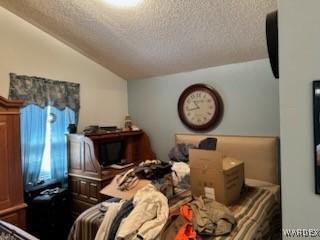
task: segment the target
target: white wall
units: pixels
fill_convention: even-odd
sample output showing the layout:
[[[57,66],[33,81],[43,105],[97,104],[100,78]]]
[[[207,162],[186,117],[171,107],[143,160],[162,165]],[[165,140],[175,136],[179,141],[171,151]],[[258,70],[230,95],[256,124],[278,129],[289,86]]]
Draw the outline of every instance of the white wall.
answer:
[[[278,2],[279,10],[279,17],[280,83],[279,89],[280,95],[280,117],[281,139],[281,159],[282,189],[283,224],[285,228],[319,228],[320,216],[320,195],[315,195],[314,174],[313,137],[312,90],[312,80],[320,80],[320,13],[319,15],[320,4],[320,0],[310,0],[306,1],[296,0],[282,0]]]
[[[124,118],[128,111],[127,102],[127,81],[122,79],[105,68],[99,65],[42,31],[1,7],[0,8],[0,95],[8,98],[9,82],[9,73],[12,72],[23,75],[29,75],[43,77],[58,80],[80,83],[80,93],[81,103],[79,128],[81,129],[85,126],[94,124],[109,125],[123,125]]]
[[[169,150],[174,144],[174,134],[178,132],[191,132],[181,122],[178,116],[177,109],[177,103],[180,95],[183,90],[190,85],[196,83],[206,83],[212,85],[220,94],[224,103],[224,115],[222,121],[219,126],[209,133],[216,134],[279,136],[279,112],[278,81],[273,77],[269,63],[267,59],[255,61],[216,67],[189,72],[138,80],[133,80],[128,82],[129,112],[133,119],[133,123],[146,130],[150,137],[154,149],[159,159],[168,160],[167,154]]]

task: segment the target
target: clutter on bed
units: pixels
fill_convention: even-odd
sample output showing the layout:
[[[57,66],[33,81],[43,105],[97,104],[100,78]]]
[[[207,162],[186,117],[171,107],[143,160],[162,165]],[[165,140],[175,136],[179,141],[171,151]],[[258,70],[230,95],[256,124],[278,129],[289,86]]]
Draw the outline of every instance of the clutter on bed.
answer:
[[[122,191],[125,191],[133,189],[137,184],[139,181],[138,177],[135,174],[134,169],[133,169],[128,170],[128,171],[116,176],[115,178],[116,180],[117,188]]]
[[[160,239],[198,239],[197,236],[217,236],[229,234],[232,231],[236,224],[235,218],[233,214],[227,207],[220,203],[212,200],[200,197],[187,204],[181,206],[178,212],[170,215],[169,220],[163,230]]]
[[[140,166],[117,177],[112,188],[123,194],[132,193],[131,197],[118,199],[111,206],[116,206],[116,216],[111,220],[114,213],[108,202],[115,200],[109,200],[105,203],[99,204],[83,213],[76,221],[69,236],[69,240],[85,240],[98,238],[100,233],[106,234],[103,239],[153,239],[157,240],[172,239],[207,239],[224,240],[231,239],[235,240],[252,239],[260,240],[269,239],[280,239],[280,230],[281,224],[280,219],[279,186],[257,180],[248,181],[249,187],[244,185],[244,163],[248,159],[253,160],[250,154],[254,153],[257,161],[266,160],[267,163],[255,165],[261,170],[268,164],[272,165],[278,159],[272,153],[276,152],[276,141],[272,138],[258,138],[242,137],[223,137],[223,145],[220,141],[219,140],[202,138],[200,140],[206,140],[202,146],[205,150],[199,149],[199,144],[190,141],[185,143],[198,147],[189,150],[188,158],[189,164],[183,161],[173,162],[171,166],[157,160],[144,162]],[[154,207],[166,203],[165,211],[155,211]],[[122,215],[117,214],[125,205],[127,211]],[[156,173],[151,171],[158,165],[162,165]],[[191,181],[193,186],[188,188],[190,182],[197,173],[196,181]],[[179,187],[185,179],[185,190]],[[160,187],[170,186],[165,191]],[[149,191],[153,193],[152,197],[147,196]],[[144,181],[144,186],[138,185]],[[219,151],[214,151],[216,146]],[[275,179],[271,175],[269,179]],[[112,221],[111,226],[107,225]],[[171,193],[170,189],[175,189]],[[196,194],[199,189],[200,193]]]
[[[173,174],[172,172],[173,184],[178,188],[185,189],[189,189],[191,185],[190,184],[190,168],[188,163],[182,162],[173,162],[172,164],[172,168]]]
[[[138,190],[146,186],[147,184],[152,183],[162,192],[169,198],[173,196],[174,193],[172,175],[172,166],[170,163],[157,160],[147,160],[140,163],[137,167],[130,169],[127,171],[115,176],[111,183],[101,190],[101,194],[107,195],[113,197],[117,197],[123,199],[130,199],[135,195]]]
[[[133,203],[134,207],[131,213],[121,223],[117,232],[115,239],[155,239],[161,231],[167,220],[169,212],[168,199],[152,185],[150,184],[137,192],[133,199]]]
[[[224,158],[222,153],[218,151],[194,149],[190,149],[189,153],[190,163],[191,191],[194,196],[204,196],[210,199],[216,200],[226,205],[229,205],[236,202],[240,197],[240,193],[244,183],[244,165],[243,161],[228,157]]]
[[[280,206],[275,197],[279,192],[279,187],[275,185],[271,184],[267,187],[263,184],[264,188],[260,188],[261,183],[256,181],[249,184],[253,187],[246,187],[237,203],[228,208],[230,211],[223,212],[227,209],[219,204],[213,209],[220,214],[210,214],[210,211],[204,214],[209,214],[210,222],[219,221],[221,215],[226,214],[227,218],[226,222],[222,222],[213,228],[207,227],[203,228],[200,226],[208,226],[199,222],[199,226],[192,221],[184,221],[182,223],[192,223],[192,228],[199,236],[204,237],[209,240],[213,239],[217,240],[228,239],[240,240],[247,239],[256,239],[260,240],[269,239],[279,239],[280,227]],[[104,206],[103,213],[100,209],[102,204],[99,204],[89,209],[80,216],[75,223],[69,236],[69,240],[85,240],[94,239],[100,225],[108,211]],[[168,219],[156,239],[175,239],[180,228],[169,228],[170,225],[180,211],[182,206],[189,205],[193,202],[190,191],[183,191],[177,190],[174,198],[168,201],[169,205],[169,212]],[[210,208],[212,200],[202,199],[204,205]],[[197,229],[203,229],[211,234],[209,235],[200,235]],[[221,236],[213,236],[229,230],[231,226],[232,230],[229,234]],[[128,217],[131,212],[126,214]],[[143,238],[146,239],[154,239],[152,238]],[[106,201],[114,201],[114,199]],[[118,226],[120,229],[121,223]],[[181,211],[187,211],[185,209]],[[147,211],[143,211],[145,214]],[[214,218],[213,216],[219,216]],[[186,230],[190,230],[188,227]]]
[[[139,180],[137,184],[132,188],[129,190],[123,191],[118,188],[118,185],[116,181],[117,179],[117,177],[115,177],[111,182],[111,183],[104,187],[100,192],[102,195],[106,195],[106,196],[118,198],[127,200],[132,198],[136,193],[136,192],[150,183],[150,181],[148,180]]]
[[[169,199],[173,198],[175,194],[175,186],[173,182],[173,177],[171,173],[170,174],[166,174],[164,177],[157,179],[153,180],[152,183],[155,187]]]
[[[246,178],[256,179],[279,185],[279,139],[276,137],[267,137],[241,136],[219,135],[214,136],[217,140],[216,150],[224,153],[227,157],[231,157],[243,161],[245,165],[245,174]],[[178,144],[182,143],[187,144],[197,144],[201,141],[212,136],[200,134],[175,134],[175,143]]]
[[[217,143],[217,139],[212,137],[208,137],[198,142],[190,144],[191,143],[178,143],[173,147],[170,150],[168,154],[169,159],[173,161],[182,162],[188,162],[189,160],[189,149],[196,149],[211,150],[215,150],[216,148]]]
[[[196,148],[196,146],[192,144],[188,144],[180,143],[182,144],[177,144],[169,151],[168,155],[169,159],[173,161],[177,161],[188,162],[189,160],[189,149],[192,148]]]
[[[171,169],[172,165],[171,164],[167,162],[163,162],[159,160],[147,160],[139,164],[139,166],[134,169],[135,174],[139,179],[143,179],[154,180],[163,178],[166,174],[171,174],[172,170]]]
[[[152,185],[148,183],[148,185],[140,189],[131,200],[122,200],[118,202],[107,202],[103,204],[107,209],[102,222],[95,237],[95,240],[102,240],[109,239],[107,240],[122,239],[154,239],[161,231],[167,220],[169,212],[168,199]]]

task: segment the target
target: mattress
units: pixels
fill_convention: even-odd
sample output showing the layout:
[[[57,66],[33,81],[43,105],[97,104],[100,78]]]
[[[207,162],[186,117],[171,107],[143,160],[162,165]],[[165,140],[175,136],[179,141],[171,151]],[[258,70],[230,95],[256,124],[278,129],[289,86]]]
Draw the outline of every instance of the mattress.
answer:
[[[237,204],[230,206],[230,209],[233,213],[237,221],[237,225],[233,231],[227,236],[211,238],[205,238],[208,239],[234,240],[253,239],[280,239],[281,227],[281,223],[280,204],[278,200],[279,190],[278,186],[255,180],[246,180],[246,187],[243,192],[240,199]],[[103,219],[104,214],[100,209],[101,204],[99,204],[83,212],[78,218],[74,224],[69,235],[69,240],[90,240],[95,238],[95,235]],[[190,191],[186,190],[177,190],[175,197],[169,200],[170,212],[174,212],[182,205],[191,201],[192,197]]]

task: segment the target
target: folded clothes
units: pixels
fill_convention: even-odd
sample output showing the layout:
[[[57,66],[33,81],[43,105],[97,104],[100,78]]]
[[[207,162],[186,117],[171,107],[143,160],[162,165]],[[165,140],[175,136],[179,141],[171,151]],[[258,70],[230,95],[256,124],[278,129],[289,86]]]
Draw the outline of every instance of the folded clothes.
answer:
[[[200,196],[190,203],[192,210],[193,215],[192,222],[193,226],[197,232],[201,235],[205,235],[216,236],[224,235],[230,233],[235,226],[236,225],[236,221],[233,215],[229,209],[224,205],[216,201],[208,199],[204,199]]]

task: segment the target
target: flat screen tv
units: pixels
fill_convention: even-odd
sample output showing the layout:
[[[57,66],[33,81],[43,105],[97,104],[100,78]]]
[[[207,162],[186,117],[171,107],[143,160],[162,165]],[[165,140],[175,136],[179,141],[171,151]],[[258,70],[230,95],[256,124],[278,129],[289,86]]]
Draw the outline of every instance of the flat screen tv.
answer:
[[[116,141],[114,142],[105,142],[99,143],[99,160],[101,161],[101,165],[104,166],[108,166],[113,164],[117,164],[121,162],[123,154],[124,149],[124,145],[123,141]]]

